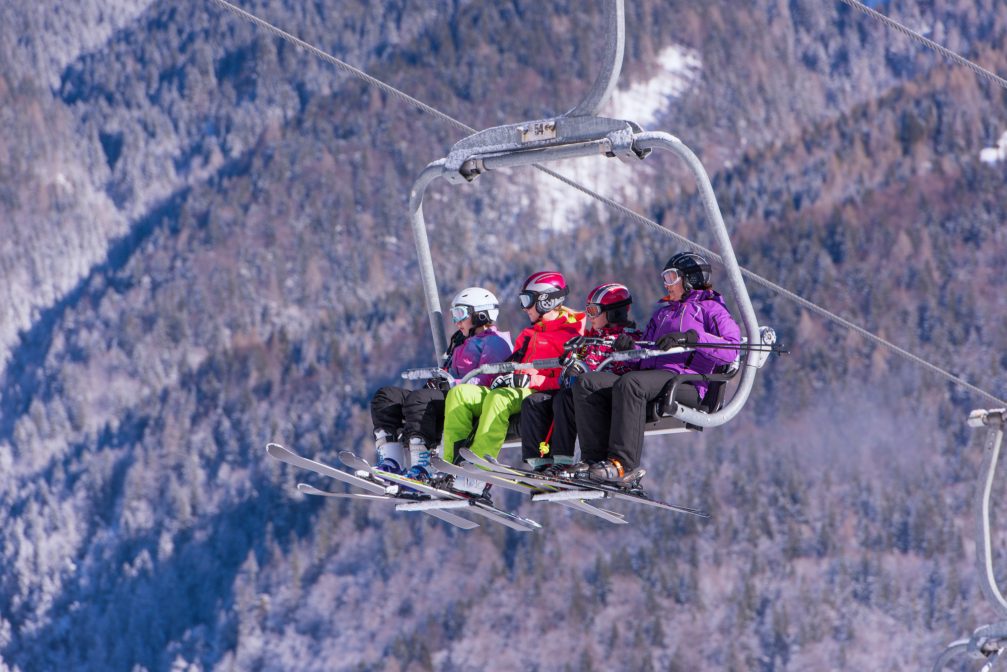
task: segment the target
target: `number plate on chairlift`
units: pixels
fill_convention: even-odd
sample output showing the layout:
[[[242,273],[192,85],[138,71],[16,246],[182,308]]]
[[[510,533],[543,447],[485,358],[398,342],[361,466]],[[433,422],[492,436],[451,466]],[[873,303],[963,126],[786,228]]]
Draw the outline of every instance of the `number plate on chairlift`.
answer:
[[[556,121],[540,121],[517,127],[521,135],[521,142],[524,143],[535,141],[552,139],[556,137]]]

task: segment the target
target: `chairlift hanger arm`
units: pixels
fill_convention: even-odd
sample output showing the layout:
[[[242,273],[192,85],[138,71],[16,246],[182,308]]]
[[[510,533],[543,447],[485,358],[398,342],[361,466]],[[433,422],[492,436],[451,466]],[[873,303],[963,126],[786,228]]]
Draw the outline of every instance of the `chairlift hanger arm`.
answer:
[[[987,434],[984,446],[985,456],[981,478],[982,487],[978,491],[976,499],[977,531],[980,544],[977,548],[977,560],[983,579],[980,584],[986,596],[1001,615],[1007,617],[1007,602],[997,584],[992,564],[992,547],[990,527],[990,497],[1002,442],[1007,408],[994,410],[978,410],[971,413],[967,424],[972,427],[987,426]]]
[[[580,103],[563,116],[591,116],[596,115],[605,101],[609,98],[617,83],[623,62],[625,42],[625,17],[624,0],[605,0],[605,11],[606,45],[602,67],[591,89]]]
[[[989,410],[977,409],[970,413],[967,423],[972,428],[987,428],[984,449],[985,454],[975,501],[976,513],[976,560],[981,578],[980,585],[985,595],[1002,617],[1007,616],[1007,603],[997,583],[992,564],[992,550],[990,524],[990,496],[1003,438],[1004,427],[1007,422],[1007,408]],[[991,670],[1007,649],[1007,620],[978,627],[970,639],[962,639],[951,643],[939,656],[933,668],[933,672],[939,672],[954,658],[964,653],[973,658],[986,660],[982,670]]]

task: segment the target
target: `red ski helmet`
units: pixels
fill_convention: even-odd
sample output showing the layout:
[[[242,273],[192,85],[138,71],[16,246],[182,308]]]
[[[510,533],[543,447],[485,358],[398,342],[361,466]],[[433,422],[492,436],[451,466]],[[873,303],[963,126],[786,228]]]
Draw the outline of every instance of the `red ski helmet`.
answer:
[[[556,271],[543,271],[532,274],[525,282],[519,295],[520,305],[525,309],[535,307],[539,314],[543,315],[563,305],[564,300],[568,293],[568,289],[565,279],[562,274]]]
[[[605,283],[592,290],[588,295],[586,313],[591,317],[596,317],[601,313],[627,307],[632,304],[632,297],[628,287],[619,283]]]

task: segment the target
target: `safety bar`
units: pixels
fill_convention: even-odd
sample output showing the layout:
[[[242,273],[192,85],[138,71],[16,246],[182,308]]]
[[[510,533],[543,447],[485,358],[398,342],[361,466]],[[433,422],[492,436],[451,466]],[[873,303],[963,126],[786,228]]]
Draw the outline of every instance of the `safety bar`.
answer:
[[[501,374],[524,370],[557,368],[565,365],[559,357],[529,362],[504,362],[485,364],[469,372],[459,380],[452,377],[445,369],[436,367],[424,367],[404,370],[400,375],[403,380],[426,380],[432,378],[441,378],[454,384],[459,383],[466,383],[479,375],[488,374]],[[598,366],[598,370],[603,370],[610,362],[636,360],[682,353],[694,350],[689,347],[676,347],[668,350],[644,349],[615,352]],[[604,339],[588,339],[588,344],[595,341],[604,342]]]
[[[445,369],[437,367],[425,367],[405,370],[400,374],[402,379],[409,380],[426,380],[432,378],[440,378],[450,381],[454,380]]]
[[[687,347],[675,347],[668,350],[653,349],[647,348],[614,352],[599,364],[596,370],[599,371],[605,370],[612,362],[633,361],[647,359],[663,356],[678,354],[693,351],[695,348]]]
[[[533,370],[556,368],[563,365],[558,357],[549,359],[530,362],[503,362],[483,365],[467,373],[459,382],[466,383],[479,375],[488,374],[500,374],[511,373],[517,371],[535,369]]]

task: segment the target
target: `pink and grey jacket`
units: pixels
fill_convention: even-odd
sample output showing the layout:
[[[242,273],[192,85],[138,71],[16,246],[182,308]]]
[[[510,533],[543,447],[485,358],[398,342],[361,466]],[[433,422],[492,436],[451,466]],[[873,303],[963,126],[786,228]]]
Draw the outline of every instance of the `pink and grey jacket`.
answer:
[[[578,350],[578,355],[591,371],[597,370],[598,366],[614,352],[613,343],[608,343],[604,345],[598,344],[589,345]],[[589,329],[584,333],[585,337],[614,339],[623,333],[628,333],[634,340],[639,340],[642,336],[641,332],[633,326],[629,327],[621,325],[608,325],[599,330]],[[633,368],[626,362],[614,362],[608,366],[607,370],[617,375],[622,375]]]
[[[645,329],[641,340],[655,341],[667,333],[693,330],[698,334],[700,343],[719,343],[736,345],[740,343],[740,328],[729,312],[721,295],[713,290],[695,290],[688,293],[681,302],[673,302],[666,298],[661,301],[665,304],[656,309]],[[712,348],[699,348],[694,351],[642,360],[640,369],[659,369],[684,373],[711,373],[719,366],[732,363],[738,354],[736,350]],[[707,385],[700,382],[695,384],[701,398],[706,395]]]
[[[509,333],[499,333],[492,326],[480,333],[466,338],[464,342],[453,350],[448,371],[451,376],[458,379],[475,369],[485,364],[504,362],[512,354],[512,348]],[[487,387],[497,374],[481,374],[469,382]]]

